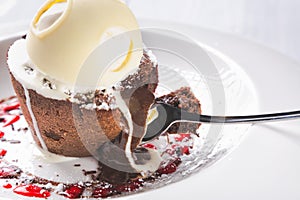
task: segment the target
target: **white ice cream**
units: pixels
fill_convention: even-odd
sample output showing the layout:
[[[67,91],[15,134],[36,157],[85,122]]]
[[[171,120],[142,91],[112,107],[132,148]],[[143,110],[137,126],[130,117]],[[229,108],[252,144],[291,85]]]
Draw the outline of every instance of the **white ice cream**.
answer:
[[[84,79],[81,78],[79,84],[95,86],[97,80],[95,81],[88,78],[91,72],[96,72],[100,75],[106,71],[105,77],[110,77],[100,83],[106,85],[110,85],[119,81],[130,73],[137,70],[143,54],[142,41],[141,35],[136,19],[128,7],[122,2],[118,0],[48,0],[39,10],[31,24],[30,31],[27,37],[27,51],[32,63],[43,73],[57,80],[67,84],[75,84],[79,73],[83,73]],[[82,66],[89,56],[97,47],[97,62],[93,62],[93,57],[88,60],[88,67],[89,71],[81,70]],[[115,36],[121,34],[123,36]]]

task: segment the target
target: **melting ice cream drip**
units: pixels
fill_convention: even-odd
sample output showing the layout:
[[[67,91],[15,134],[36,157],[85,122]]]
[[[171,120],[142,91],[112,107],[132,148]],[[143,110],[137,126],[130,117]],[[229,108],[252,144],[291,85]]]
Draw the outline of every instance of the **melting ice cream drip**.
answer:
[[[137,164],[134,158],[134,156],[132,150],[132,142],[134,135],[134,122],[129,108],[126,102],[123,98],[120,91],[114,91],[113,93],[115,97],[118,107],[122,113],[126,120],[128,125],[129,130],[128,131],[128,137],[126,143],[125,150],[125,154],[132,168],[136,170],[139,173],[143,173],[154,172],[158,169],[161,162],[161,158],[159,154],[156,150],[151,149],[147,149],[147,151],[145,152],[140,152],[141,154],[145,153],[151,156],[150,160],[147,161],[142,164]],[[142,138],[146,131],[146,127],[145,126],[144,133],[143,132],[141,136]]]
[[[27,107],[32,120],[34,131],[35,132],[40,143],[43,150],[48,150],[46,145],[42,137],[39,129],[38,124],[36,120],[35,116],[32,110],[31,103],[31,101],[28,89],[24,86],[23,87],[26,100],[26,105]]]

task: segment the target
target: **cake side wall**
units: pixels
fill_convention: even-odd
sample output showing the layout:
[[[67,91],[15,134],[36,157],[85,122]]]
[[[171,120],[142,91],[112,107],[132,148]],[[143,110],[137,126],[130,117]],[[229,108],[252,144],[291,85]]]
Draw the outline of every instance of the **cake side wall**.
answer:
[[[90,110],[79,108],[79,105],[67,101],[57,100],[46,98],[38,94],[34,90],[29,90],[29,94],[31,103],[32,110],[36,119],[41,135],[49,151],[56,154],[74,157],[83,157],[90,156],[103,142],[114,139],[121,131],[119,124],[124,120],[119,110],[108,111],[102,110]],[[11,75],[12,82],[25,118],[29,125],[35,142],[41,147],[41,145],[34,128],[30,114],[26,104],[26,99],[23,86]]]

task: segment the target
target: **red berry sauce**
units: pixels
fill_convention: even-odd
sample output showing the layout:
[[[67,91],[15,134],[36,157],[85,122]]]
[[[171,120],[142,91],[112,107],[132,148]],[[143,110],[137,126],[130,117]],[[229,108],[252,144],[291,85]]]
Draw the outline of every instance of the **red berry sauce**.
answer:
[[[10,105],[7,105],[2,108],[4,112],[8,112],[13,110],[21,108],[20,107],[20,106],[19,102],[16,102]]]
[[[62,193],[63,195],[64,196],[70,199],[73,199],[80,198],[85,188],[82,186],[75,184],[77,185],[72,185],[68,186],[68,188]]]
[[[141,179],[136,179],[138,180],[133,180],[128,182],[128,183],[118,185],[104,184],[101,186],[95,188],[92,196],[95,198],[106,198],[111,196],[125,193],[132,192],[136,191],[143,187],[145,180]]]
[[[157,147],[154,145],[150,143],[146,143],[148,144],[141,145],[145,148],[153,149],[157,150]]]
[[[3,188],[7,189],[11,189],[12,187],[12,185],[8,183],[8,184],[3,185]]]
[[[5,133],[1,131],[0,132],[0,139],[4,137]]]
[[[178,167],[181,163],[182,162],[180,158],[178,158],[170,162],[164,167],[161,168],[157,170],[157,173],[160,175],[167,174],[171,174],[175,172],[176,172],[176,171]]]
[[[3,127],[6,127],[11,125],[18,121],[20,118],[20,116],[18,115],[9,115],[5,116],[4,124]]]
[[[19,176],[21,172],[22,171],[18,168],[14,166],[1,166],[0,169],[0,179],[6,179],[15,178],[19,177]]]
[[[109,197],[113,195],[115,191],[114,188],[110,187],[98,187],[94,189],[92,196],[95,198],[105,198]]]
[[[191,134],[189,133],[182,133],[178,134],[175,138],[175,140],[178,142],[182,142],[186,140],[190,140],[191,138]]]
[[[0,101],[2,102],[0,105],[0,116],[1,119],[0,122],[5,124],[1,125],[4,127],[5,127],[9,126],[16,122],[20,119],[20,115],[15,114],[11,114],[10,112],[16,110],[20,110],[20,105],[16,97],[12,97],[6,100]]]
[[[4,157],[6,155],[7,151],[4,149],[0,149],[0,157]]]
[[[49,191],[38,186],[29,184],[31,185],[22,185],[17,187],[12,191],[15,193],[20,195],[29,197],[44,198],[50,197],[51,195]]]

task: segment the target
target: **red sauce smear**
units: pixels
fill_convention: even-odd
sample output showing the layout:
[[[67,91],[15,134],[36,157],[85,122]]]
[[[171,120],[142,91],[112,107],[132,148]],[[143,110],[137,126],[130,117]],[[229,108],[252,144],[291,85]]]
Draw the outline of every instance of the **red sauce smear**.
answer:
[[[7,189],[11,189],[12,187],[12,185],[8,183],[8,184],[3,185],[3,188]]]
[[[190,147],[186,146],[181,146],[177,144],[173,144],[175,145],[172,145],[172,149],[170,150],[169,151],[169,152],[171,155],[174,154],[174,150],[175,151],[180,155],[185,155],[183,154],[188,155],[190,155]]]
[[[5,178],[13,174],[15,171],[13,168],[7,167],[4,167],[0,168],[0,178]]]
[[[143,146],[144,148],[155,149],[156,151],[157,147],[156,146],[150,143],[145,144]]]
[[[189,133],[182,133],[178,134],[175,138],[176,141],[178,142],[182,142],[182,141],[191,139],[191,134]]]
[[[2,149],[0,149],[0,157],[4,157],[6,155],[7,151],[8,150]]]
[[[143,180],[135,180],[128,182],[129,183],[114,186],[104,187],[99,187],[94,189],[93,194],[92,196],[95,198],[106,198],[117,194],[121,194],[125,192],[132,192],[137,190],[143,186]]]
[[[20,116],[18,115],[7,115],[5,118],[5,122],[3,126],[4,127],[6,127],[11,125],[16,122],[20,119]]]
[[[8,112],[19,108],[20,106],[19,102],[15,103],[11,105],[8,105],[2,108],[2,109],[4,112]]]
[[[1,131],[0,132],[0,139],[4,137],[5,133]]]
[[[72,185],[70,186],[65,190],[63,195],[70,199],[80,198],[82,193],[83,193],[84,189],[82,186],[76,185]]]
[[[172,161],[169,163],[164,167],[157,170],[158,173],[162,175],[165,174],[171,174],[175,172],[176,172],[176,171],[178,167],[181,163],[182,162],[180,158],[175,159],[174,161]]]
[[[9,105],[1,104],[0,107],[0,114],[2,115],[1,118],[1,122],[4,122],[3,127],[6,127],[11,125],[16,122],[20,119],[20,116],[18,115],[8,113],[13,110],[16,110],[20,108],[20,103],[18,102],[14,102]]]
[[[12,191],[15,193],[24,196],[30,197],[45,198],[50,197],[50,195],[51,195],[49,191],[42,188],[38,186],[34,185],[22,185],[17,187]]]

